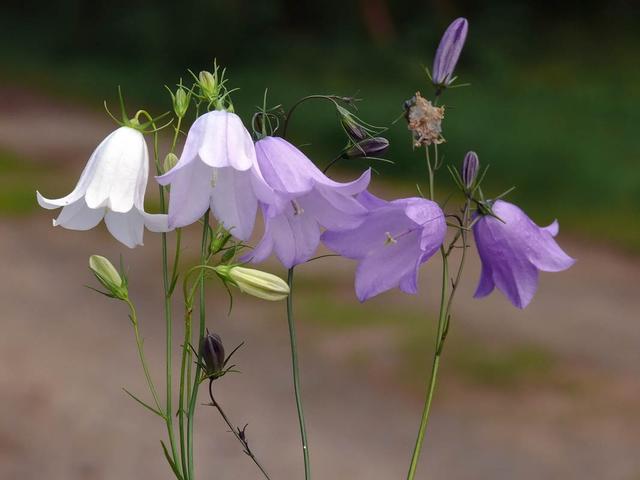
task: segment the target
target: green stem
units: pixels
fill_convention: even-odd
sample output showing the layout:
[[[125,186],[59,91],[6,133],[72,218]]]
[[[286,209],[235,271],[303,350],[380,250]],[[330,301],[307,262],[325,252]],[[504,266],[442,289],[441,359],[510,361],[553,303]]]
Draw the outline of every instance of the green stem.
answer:
[[[436,386],[442,348],[442,342],[446,331],[445,326],[447,317],[446,304],[446,297],[447,285],[449,277],[448,270],[448,261],[443,249],[441,249],[443,261],[443,266],[439,317],[436,337],[434,357],[424,405],[419,429],[407,477],[407,480],[413,480],[415,475],[424,439]]]
[[[188,428],[187,438],[189,465],[192,480],[194,476],[193,440],[194,428],[194,418],[196,407],[196,403],[201,374],[201,363],[197,361],[193,385],[190,394],[188,412],[187,410],[188,420],[187,428]],[[201,272],[199,280],[199,335],[197,345],[200,345],[201,339],[205,336],[206,326],[205,272],[204,268]],[[205,265],[209,261],[208,250],[209,212],[208,210],[203,217],[203,229],[201,245],[201,265]]]
[[[305,480],[310,480],[311,476],[310,462],[307,436],[305,420],[301,395],[300,378],[297,351],[297,344],[295,327],[293,315],[293,285],[294,269],[292,266],[288,272],[288,283],[290,291],[287,301],[287,316],[290,340],[291,348],[292,371],[294,386],[295,398],[297,410],[302,444],[305,474]]]
[[[148,387],[152,395],[156,409],[160,412],[162,411],[159,400],[159,397],[157,391],[153,382],[145,359],[142,339],[139,331],[139,327],[136,310],[134,305],[129,298],[124,299],[130,310],[130,319],[134,330],[136,345],[138,353]]]
[[[185,327],[182,349],[181,368],[180,373],[179,402],[178,416],[180,443],[180,455],[182,468],[185,480],[189,480],[191,477],[187,459],[185,428],[185,391],[187,378],[186,377],[186,366],[191,334],[192,312],[193,306],[189,299],[185,299]]]

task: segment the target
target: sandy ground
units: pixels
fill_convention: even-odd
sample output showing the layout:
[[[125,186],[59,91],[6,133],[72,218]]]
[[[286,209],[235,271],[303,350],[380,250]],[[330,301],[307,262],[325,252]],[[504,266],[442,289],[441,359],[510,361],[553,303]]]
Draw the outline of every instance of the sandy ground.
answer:
[[[543,275],[539,294],[528,310],[516,312],[498,293],[481,302],[471,299],[479,264],[473,259],[461,290],[452,337],[464,336],[486,346],[533,345],[550,352],[555,360],[552,375],[510,389],[472,382],[445,368],[418,478],[467,479],[640,479],[640,328],[638,324],[640,261],[608,249],[561,237],[563,244],[580,261],[568,273]],[[148,234],[146,248],[129,251],[120,247],[101,230],[80,233],[51,228],[51,212],[43,211],[26,218],[0,221],[1,282],[0,391],[0,478],[28,480],[45,477],[52,480],[145,478],[170,479],[159,445],[163,424],[122,393],[123,386],[147,398],[124,307],[82,287],[92,282],[85,262],[92,252],[116,257],[122,252],[131,272],[132,295],[138,303],[147,353],[159,384],[163,374],[164,329],[160,307],[159,239]],[[299,335],[314,477],[352,480],[404,478],[421,409],[420,386],[404,380],[386,354],[385,328],[333,329],[299,319]],[[222,334],[227,346],[246,341],[237,358],[242,374],[227,376],[218,383],[219,400],[237,424],[249,423],[249,441],[275,479],[302,478],[302,466],[289,367],[288,341],[283,304],[267,304],[238,295],[232,316],[226,316],[227,301],[218,288],[211,288],[208,326]],[[77,171],[94,144],[109,128],[108,123],[79,107],[68,108],[52,100],[38,97],[20,109],[5,104],[0,111],[0,146],[33,158],[55,161],[74,154],[70,171]],[[196,421],[198,478],[233,479],[260,478],[213,410],[202,406]],[[426,268],[420,285],[428,300],[391,293],[373,300],[373,306],[399,305],[428,317],[434,307],[437,264]],[[348,287],[354,266],[345,260],[329,259],[316,269],[299,269],[302,280],[327,279],[327,289],[347,288],[337,293],[355,305]],[[43,134],[39,142],[21,142],[21,130],[36,116]],[[415,367],[418,377],[427,375],[432,342],[424,346],[424,363]],[[353,362],[352,350],[364,351],[364,360]],[[78,127],[69,129],[58,126],[62,121]]]

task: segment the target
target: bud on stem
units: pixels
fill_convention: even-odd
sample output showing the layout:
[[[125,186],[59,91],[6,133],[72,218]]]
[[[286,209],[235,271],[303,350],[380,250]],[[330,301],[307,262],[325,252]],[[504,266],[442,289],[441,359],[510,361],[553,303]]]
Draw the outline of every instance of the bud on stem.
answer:
[[[289,288],[286,282],[279,277],[269,273],[254,269],[237,266],[220,265],[214,268],[218,274],[225,280],[238,287],[242,292],[270,301],[277,301],[286,298],[289,294]]]

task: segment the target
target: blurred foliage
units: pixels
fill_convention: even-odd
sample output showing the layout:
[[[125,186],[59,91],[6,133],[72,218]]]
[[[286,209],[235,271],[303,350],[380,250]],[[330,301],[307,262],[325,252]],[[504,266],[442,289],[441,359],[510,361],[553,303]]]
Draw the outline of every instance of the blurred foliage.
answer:
[[[231,85],[242,88],[233,98],[238,112],[247,120],[269,87],[269,103],[287,105],[310,93],[356,94],[365,100],[358,105],[363,119],[387,127],[395,166],[374,165],[382,174],[395,176],[407,182],[406,196],[415,194],[414,183],[424,181],[423,153],[412,151],[402,116],[402,102],[417,90],[428,96],[432,93],[422,66],[429,66],[440,35],[450,20],[462,14],[470,19],[470,34],[457,71],[472,87],[448,91],[442,100],[448,109],[443,132],[449,142],[441,149],[449,163],[459,164],[466,150],[476,149],[482,163],[492,165],[485,190],[490,197],[515,184],[518,188],[509,198],[524,206],[541,225],[559,217],[563,227],[640,250],[640,225],[632,220],[640,215],[640,138],[635,131],[640,122],[640,67],[636,53],[640,44],[640,6],[630,1],[594,2],[508,1],[482,2],[434,0],[430,2],[367,0],[348,2],[300,2],[295,0],[158,2],[85,2],[78,0],[42,3],[37,9],[23,3],[3,4],[0,19],[0,51],[5,61],[0,70],[2,77],[88,100],[97,107],[105,97],[115,104],[115,85],[122,85],[132,110],[141,105],[160,111],[170,105],[162,84],[173,85],[190,69],[210,68],[214,57],[229,69]],[[306,104],[296,114],[290,134],[320,164],[327,162],[344,143],[328,105]],[[441,172],[441,182],[448,183],[448,174]],[[354,162],[353,169],[365,167],[361,161]]]

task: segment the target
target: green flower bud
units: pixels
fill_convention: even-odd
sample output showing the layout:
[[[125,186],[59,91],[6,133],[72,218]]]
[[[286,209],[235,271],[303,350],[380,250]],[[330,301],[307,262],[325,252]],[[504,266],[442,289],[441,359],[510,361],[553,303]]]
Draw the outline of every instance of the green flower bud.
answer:
[[[178,157],[173,153],[168,153],[165,158],[163,164],[164,173],[165,173],[173,169],[178,162]]]
[[[179,87],[174,96],[173,97],[173,107],[175,112],[178,117],[183,118],[185,115],[188,109],[190,101],[190,96],[183,87]]]
[[[121,276],[117,270],[107,258],[97,255],[91,255],[89,261],[89,267],[97,279],[107,290],[110,295],[116,298],[123,299],[128,298],[128,290],[126,280],[123,280]]]
[[[217,79],[215,75],[207,71],[201,71],[198,76],[198,83],[201,89],[204,96],[210,99],[217,97],[218,83]]]
[[[218,274],[224,279],[230,282],[236,286],[243,292],[265,300],[274,301],[282,300],[288,296],[290,291],[287,283],[278,276],[258,270],[237,266],[221,265],[215,268]]]

